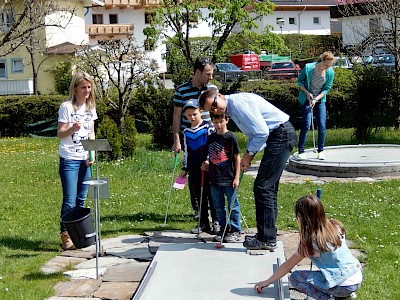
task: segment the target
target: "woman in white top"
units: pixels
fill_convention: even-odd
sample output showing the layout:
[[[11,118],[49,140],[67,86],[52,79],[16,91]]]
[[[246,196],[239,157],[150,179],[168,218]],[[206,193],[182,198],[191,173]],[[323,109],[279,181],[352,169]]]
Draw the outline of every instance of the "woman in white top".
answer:
[[[77,72],[72,78],[69,91],[70,93],[66,101],[61,104],[59,110],[57,134],[60,139],[59,151],[60,161],[59,170],[63,191],[63,199],[61,211],[61,217],[76,208],[83,208],[85,203],[88,186],[82,183],[90,177],[90,165],[94,162],[87,151],[85,151],[80,140],[95,139],[94,122],[97,119],[96,106],[94,94],[95,87],[94,82],[91,76],[84,72]],[[64,224],[60,222],[60,232],[62,243],[63,250],[70,250],[75,248],[69,236]]]

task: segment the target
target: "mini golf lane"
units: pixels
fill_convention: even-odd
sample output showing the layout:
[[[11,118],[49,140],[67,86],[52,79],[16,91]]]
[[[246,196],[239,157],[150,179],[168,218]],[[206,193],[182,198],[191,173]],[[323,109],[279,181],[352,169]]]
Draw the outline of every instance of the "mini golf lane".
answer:
[[[211,300],[258,299],[290,299],[287,275],[282,279],[279,297],[279,284],[277,283],[263,290],[263,294],[258,294],[253,290],[254,284],[269,277],[277,266],[277,259],[284,263],[283,243],[279,241],[277,251],[263,255],[249,255],[240,243],[223,244],[225,248],[219,249],[214,248],[215,243],[183,244],[161,244],[146,274],[133,299],[138,300],[153,300],[157,299],[170,300]]]

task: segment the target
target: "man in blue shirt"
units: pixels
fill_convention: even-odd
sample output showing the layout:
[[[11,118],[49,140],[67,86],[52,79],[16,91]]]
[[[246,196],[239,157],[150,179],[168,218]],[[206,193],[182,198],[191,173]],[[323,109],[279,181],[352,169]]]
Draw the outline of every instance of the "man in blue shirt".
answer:
[[[247,236],[243,245],[248,249],[266,249],[272,251],[276,248],[276,242],[277,234],[276,221],[278,213],[277,200],[279,181],[284,167],[297,141],[297,137],[288,115],[258,95],[251,93],[240,93],[229,95],[224,95],[217,93],[213,90],[209,90],[201,94],[199,100],[200,107],[206,111],[212,111],[218,114],[227,113],[248,139],[246,150],[241,161],[241,169],[246,172],[251,165],[252,160],[257,152],[264,150],[259,169],[254,184],[254,192],[256,212],[257,232],[256,236]]]

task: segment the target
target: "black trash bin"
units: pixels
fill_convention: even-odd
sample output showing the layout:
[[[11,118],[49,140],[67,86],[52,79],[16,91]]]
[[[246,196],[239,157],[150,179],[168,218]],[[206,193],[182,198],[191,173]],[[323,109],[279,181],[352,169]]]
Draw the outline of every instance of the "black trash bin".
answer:
[[[90,208],[78,208],[80,209],[75,209],[65,214],[61,218],[61,222],[65,224],[66,227],[72,241],[77,249],[88,247],[95,244],[95,236],[96,234],[93,225],[93,220]]]

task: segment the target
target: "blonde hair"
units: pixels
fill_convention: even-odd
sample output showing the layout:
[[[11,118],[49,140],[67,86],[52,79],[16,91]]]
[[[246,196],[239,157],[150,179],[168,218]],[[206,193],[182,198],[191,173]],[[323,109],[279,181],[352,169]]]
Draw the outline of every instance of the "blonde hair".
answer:
[[[319,56],[319,57],[317,62],[321,62],[327,60],[334,60],[334,56],[332,52],[328,51],[327,51],[323,53]]]
[[[95,108],[96,107],[95,96],[95,86],[93,78],[88,74],[85,72],[82,71],[75,73],[71,81],[69,89],[69,95],[66,101],[67,101],[71,102],[73,107],[75,111],[78,109],[77,104],[77,100],[75,96],[75,87],[77,86],[84,81],[89,81],[91,85],[91,91],[89,96],[87,100],[86,101],[86,110],[89,111]]]
[[[320,252],[325,252],[331,251],[331,246],[335,249],[341,246],[341,241],[340,234],[345,234],[345,229],[340,221],[336,220],[329,220],[326,214],[322,202],[315,196],[310,195],[300,198],[295,204],[295,214],[299,227],[300,242],[298,251],[301,256],[305,257],[312,256],[314,252],[313,244],[315,242]]]

